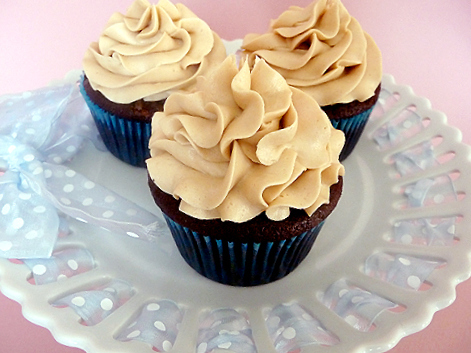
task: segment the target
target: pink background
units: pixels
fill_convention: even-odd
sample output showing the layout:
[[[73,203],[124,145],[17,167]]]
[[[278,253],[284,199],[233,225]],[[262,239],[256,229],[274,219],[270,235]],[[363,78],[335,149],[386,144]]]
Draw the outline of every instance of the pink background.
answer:
[[[383,54],[384,72],[392,74],[398,83],[411,86],[417,95],[427,97],[432,103],[433,108],[442,111],[448,116],[449,124],[458,127],[463,133],[463,142],[471,143],[470,101],[471,87],[471,2],[467,0],[442,1],[414,0],[379,1],[375,0],[343,0],[344,4],[376,41]],[[83,54],[90,42],[96,40],[110,15],[115,11],[125,12],[130,0],[3,0],[0,13],[0,94],[19,92],[44,86],[51,80],[61,78],[71,69],[80,68]],[[306,6],[311,0],[294,0],[290,1],[274,0],[181,0],[225,39],[242,38],[247,32],[265,32],[270,18],[275,18],[291,4]],[[389,352],[394,353],[417,352],[438,353],[465,352],[471,348],[471,301],[471,280],[457,286],[457,299],[452,305],[436,314],[429,326],[420,332],[403,339]],[[64,346],[56,342],[48,330],[30,323],[22,317],[20,305],[0,294],[0,347],[2,352],[69,353],[79,353],[83,350]]]

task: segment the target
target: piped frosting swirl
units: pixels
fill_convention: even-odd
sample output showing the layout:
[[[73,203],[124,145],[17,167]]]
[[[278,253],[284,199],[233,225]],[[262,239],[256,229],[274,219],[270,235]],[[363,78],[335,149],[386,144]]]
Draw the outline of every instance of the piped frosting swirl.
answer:
[[[243,222],[251,219],[264,211],[271,220],[282,220],[289,216],[291,208],[304,209],[309,216],[321,205],[329,202],[329,189],[345,171],[337,159],[345,141],[343,133],[333,128],[327,117],[314,100],[302,91],[288,86],[284,78],[260,59],[251,70],[247,62],[238,67],[234,56],[230,56],[207,77],[199,78],[195,93],[179,92],[171,94],[166,101],[164,112],[155,113],[152,123],[153,130],[150,142],[151,157],[147,162],[148,171],[151,178],[160,189],[180,200],[180,211],[199,219],[217,219]]]
[[[154,101],[166,98],[172,90],[189,89],[195,84],[197,76],[206,74],[212,66],[222,62],[226,56],[224,45],[220,39],[207,24],[182,4],[174,5],[167,0],[160,0],[157,5],[152,5],[146,0],[135,0],[125,14],[117,13],[112,15],[98,41],[91,44],[84,57],[83,62],[84,71],[94,89],[99,91],[107,98],[116,103],[130,103],[141,99]]]
[[[381,80],[382,74],[381,53],[373,40],[362,28],[356,19],[350,15],[340,0],[317,0],[305,8],[293,6],[280,15],[278,19],[272,21],[268,32],[264,34],[248,34],[244,39],[242,47],[249,57],[249,61],[253,63],[257,57],[262,58],[283,76],[291,86],[301,89],[310,95],[322,106],[330,105],[338,103],[348,103],[355,100],[364,101],[373,96]]]

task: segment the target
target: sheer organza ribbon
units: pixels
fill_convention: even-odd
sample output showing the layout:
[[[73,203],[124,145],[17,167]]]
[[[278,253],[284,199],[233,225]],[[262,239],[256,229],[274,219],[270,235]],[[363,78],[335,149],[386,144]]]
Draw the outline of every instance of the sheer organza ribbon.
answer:
[[[61,221],[67,216],[101,227],[114,232],[149,241],[158,236],[163,226],[157,217],[133,203],[62,164],[72,159],[86,142],[91,141],[99,149],[104,149],[94,123],[76,84],[44,88],[34,91],[0,97],[0,257],[21,259],[50,257],[58,235]]]

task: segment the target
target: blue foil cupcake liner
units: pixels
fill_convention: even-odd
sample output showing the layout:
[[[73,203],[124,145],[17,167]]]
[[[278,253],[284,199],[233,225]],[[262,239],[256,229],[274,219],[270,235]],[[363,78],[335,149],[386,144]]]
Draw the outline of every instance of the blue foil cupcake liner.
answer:
[[[136,121],[112,114],[104,110],[94,103],[87,95],[83,86],[83,78],[80,87],[80,91],[86,102],[94,119],[98,130],[106,147],[114,156],[127,163],[139,167],[146,167],[145,160],[150,157],[150,152],[148,146],[151,133],[151,123]]]
[[[177,223],[164,214],[165,218],[178,249],[186,262],[200,274],[207,278],[220,283],[235,286],[254,286],[272,282],[284,277],[295,269],[308,254],[324,223],[322,222],[314,228],[301,234],[285,240],[270,242],[231,242],[202,235],[189,229]]]
[[[339,159],[341,161],[345,160],[351,153],[359,140],[362,133],[372,111],[374,106],[373,107],[361,113],[347,118],[339,119],[330,119],[333,127],[344,132],[345,136],[345,144],[340,154]]]

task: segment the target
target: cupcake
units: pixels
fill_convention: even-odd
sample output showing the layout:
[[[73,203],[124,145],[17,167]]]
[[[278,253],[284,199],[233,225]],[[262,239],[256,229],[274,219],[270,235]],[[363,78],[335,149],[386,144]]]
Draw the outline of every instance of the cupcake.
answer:
[[[199,78],[196,90],[192,93],[186,92],[172,93],[166,101],[163,112],[156,113],[153,118],[150,143],[151,157],[147,162],[150,189],[156,203],[162,211],[181,255],[192,268],[209,279],[234,286],[251,286],[272,282],[286,276],[306,257],[326,219],[335,207],[341,195],[344,169],[338,158],[344,143],[344,134],[334,128],[315,100],[301,90],[288,86],[283,77],[260,59],[251,70],[247,62],[238,66],[235,57],[231,55],[207,76]]]
[[[277,19],[271,22],[269,31],[264,34],[249,34],[244,38],[242,48],[251,64],[258,57],[262,58],[285,78],[289,85],[301,89],[316,100],[329,117],[333,126],[345,132],[346,142],[340,157],[341,162],[349,155],[358,141],[379,95],[382,72],[381,53],[373,40],[361,27],[357,20],[351,16],[339,0],[317,0],[305,8],[292,6]]]
[[[213,66],[223,61],[226,56],[225,48],[220,38],[210,29],[208,25],[182,4],[174,5],[166,0],[162,0],[156,5],[152,5],[146,0],[136,0],[129,8],[126,14],[116,13],[111,17],[98,41],[92,43],[86,52],[83,61],[84,76],[81,85],[81,91],[90,109],[105,144],[111,153],[120,159],[132,165],[145,167],[145,159],[149,157],[148,144],[151,132],[151,121],[154,113],[163,109],[164,101],[171,92],[179,90],[190,90],[195,86],[197,76],[207,74]]]

